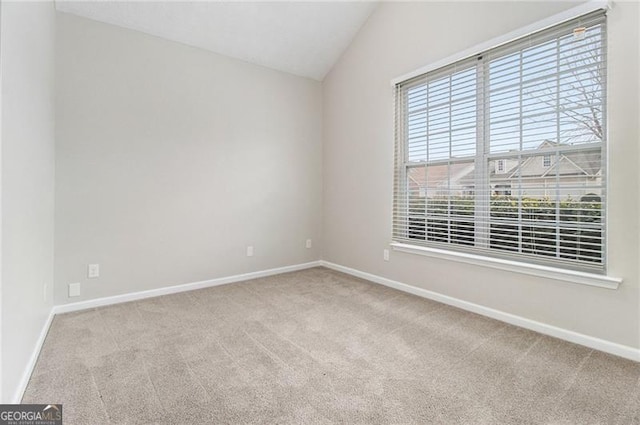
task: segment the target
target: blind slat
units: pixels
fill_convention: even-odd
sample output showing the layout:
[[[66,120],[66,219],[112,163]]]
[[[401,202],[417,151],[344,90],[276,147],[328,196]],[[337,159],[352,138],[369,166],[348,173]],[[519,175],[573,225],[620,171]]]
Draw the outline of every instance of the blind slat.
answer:
[[[393,220],[393,241],[464,251],[586,271],[605,273],[605,144],[606,18],[602,10],[534,34],[398,84],[396,88],[395,156]],[[586,26],[583,37],[575,37],[573,29]]]

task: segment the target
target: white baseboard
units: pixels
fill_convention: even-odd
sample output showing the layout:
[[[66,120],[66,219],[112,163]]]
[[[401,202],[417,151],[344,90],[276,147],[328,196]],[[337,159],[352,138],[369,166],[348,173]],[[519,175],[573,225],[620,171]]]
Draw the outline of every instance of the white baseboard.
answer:
[[[15,391],[11,403],[16,404],[20,404],[30,379],[38,358],[54,316],[53,310],[52,308],[41,330],[40,334],[20,380],[18,387]]]
[[[571,331],[465,301],[354,269],[325,261],[314,261],[307,263],[282,267],[191,283],[84,301],[68,304],[54,306],[51,311],[42,329],[31,356],[20,381],[19,385],[14,394],[12,403],[20,403],[36,363],[54,315],[142,299],[216,286],[305,269],[322,266],[422,297],[436,301],[499,320],[504,322],[598,350],[636,361],[640,361],[640,349],[619,344]]]
[[[200,289],[253,279],[321,266],[320,260],[311,262],[253,272],[196,282],[143,291],[129,293],[113,296],[94,299],[72,303],[54,306],[53,310],[54,314],[73,312],[103,306],[133,301],[148,298]]]
[[[76,311],[125,302],[205,288],[253,279],[321,266],[320,260],[311,262],[236,275],[197,282],[184,284],[102,298],[61,305],[53,306],[39,336],[24,372],[12,398],[12,403],[17,404],[21,402],[51,324],[55,315],[58,314]]]
[[[623,345],[572,331],[487,307],[424,289],[344,266],[325,261],[321,261],[322,266],[380,284],[425,298],[429,299],[485,316],[520,327],[591,348],[635,361],[640,361],[640,349]]]

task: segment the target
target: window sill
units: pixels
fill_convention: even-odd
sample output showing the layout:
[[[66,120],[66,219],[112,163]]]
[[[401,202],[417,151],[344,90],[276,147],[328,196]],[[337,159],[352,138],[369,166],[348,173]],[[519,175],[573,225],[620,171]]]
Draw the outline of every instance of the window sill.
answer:
[[[531,264],[515,261],[495,258],[434,248],[418,246],[394,242],[390,244],[394,251],[403,252],[448,260],[487,267],[556,280],[564,281],[609,289],[617,289],[622,282],[622,278],[617,278],[601,275],[546,266]]]

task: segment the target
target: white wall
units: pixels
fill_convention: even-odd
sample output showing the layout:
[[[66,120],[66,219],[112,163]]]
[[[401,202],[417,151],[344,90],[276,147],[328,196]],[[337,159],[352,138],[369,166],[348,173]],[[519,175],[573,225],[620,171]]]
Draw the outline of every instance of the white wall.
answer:
[[[321,86],[318,82],[263,68],[169,41],[58,12],[57,33],[55,302],[60,304],[319,260],[321,221],[321,147],[322,115]],[[67,298],[67,283],[82,282],[82,297]],[[100,263],[101,278],[87,280],[86,269],[88,263]],[[255,246],[255,257],[248,258],[245,254],[246,245]],[[306,238],[313,239],[313,249],[305,249]]]
[[[2,315],[1,340],[2,402],[12,402],[21,383],[21,379],[52,306],[54,207],[54,56],[55,15],[53,3],[24,3],[3,2],[1,7],[0,38],[2,100],[1,164],[2,230]]]
[[[393,166],[393,94],[389,80],[485,41],[574,6],[575,3],[426,2],[422,3],[383,3],[374,13],[324,82],[323,207],[323,256],[325,260],[552,325],[633,347],[639,347],[639,235],[638,222],[640,195],[637,169],[638,153],[638,4],[617,2],[609,15],[609,163],[610,169],[608,263],[611,275],[624,278],[624,282],[617,291],[539,278],[392,251],[390,263],[382,261],[382,250],[389,247],[391,235]]]

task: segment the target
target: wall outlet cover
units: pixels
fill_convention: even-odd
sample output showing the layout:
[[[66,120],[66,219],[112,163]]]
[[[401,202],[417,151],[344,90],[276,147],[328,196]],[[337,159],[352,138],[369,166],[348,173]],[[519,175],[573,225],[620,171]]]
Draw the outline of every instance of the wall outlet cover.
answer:
[[[312,241],[311,239],[307,239],[306,242],[306,248],[308,249],[312,248]]]
[[[252,246],[247,246],[246,253],[247,257],[252,257],[254,254],[254,247]]]
[[[90,278],[98,278],[100,273],[99,266],[99,264],[89,264],[87,268],[87,277]]]
[[[68,296],[71,297],[75,297],[80,296],[80,292],[81,284],[79,283],[72,283],[68,285]]]

